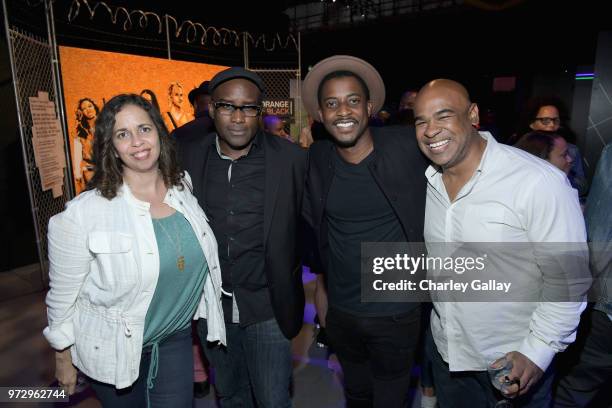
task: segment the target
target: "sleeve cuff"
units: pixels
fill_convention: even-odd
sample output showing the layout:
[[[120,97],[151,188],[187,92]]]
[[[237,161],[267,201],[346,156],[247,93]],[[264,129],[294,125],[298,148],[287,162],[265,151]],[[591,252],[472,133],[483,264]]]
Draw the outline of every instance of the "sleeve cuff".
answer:
[[[74,344],[74,327],[72,322],[67,322],[59,325],[48,326],[43,330],[43,334],[49,343],[51,347],[57,350],[62,350]]]
[[[557,351],[547,345],[543,342],[535,337],[530,333],[525,339],[517,351],[521,353],[527,357],[543,371],[547,371],[546,370],[552,361]]]

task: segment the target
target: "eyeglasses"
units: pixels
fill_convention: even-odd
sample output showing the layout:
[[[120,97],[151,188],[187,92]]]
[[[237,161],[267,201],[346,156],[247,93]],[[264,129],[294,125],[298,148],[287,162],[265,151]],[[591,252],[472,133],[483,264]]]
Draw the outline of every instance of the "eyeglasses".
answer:
[[[257,105],[248,105],[238,106],[230,103],[224,102],[214,102],[213,104],[215,111],[222,115],[228,116],[233,114],[236,110],[240,110],[247,117],[257,117],[261,113],[262,107]]]
[[[535,121],[538,121],[543,125],[547,126],[551,124],[558,125],[560,124],[560,118],[556,117],[557,118],[547,117],[537,117],[536,116]]]

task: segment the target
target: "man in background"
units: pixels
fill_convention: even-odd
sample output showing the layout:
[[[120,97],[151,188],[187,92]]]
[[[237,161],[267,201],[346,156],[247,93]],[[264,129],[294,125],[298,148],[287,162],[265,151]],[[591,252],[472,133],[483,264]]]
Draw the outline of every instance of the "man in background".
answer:
[[[171,134],[178,142],[189,141],[187,140],[202,138],[209,133],[215,131],[214,124],[209,115],[209,106],[211,99],[209,91],[209,81],[203,81],[200,85],[189,92],[188,97],[189,101],[193,107],[195,115],[195,119],[176,129]]]

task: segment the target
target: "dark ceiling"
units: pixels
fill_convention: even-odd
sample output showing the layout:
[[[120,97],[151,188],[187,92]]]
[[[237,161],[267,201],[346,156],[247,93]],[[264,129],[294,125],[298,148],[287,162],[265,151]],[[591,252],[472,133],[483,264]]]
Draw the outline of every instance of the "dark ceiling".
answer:
[[[132,11],[140,9],[161,15],[170,14],[179,21],[190,20],[207,26],[222,27],[255,33],[287,33],[296,23],[295,5],[310,3],[326,12],[317,28],[302,31],[302,56],[306,66],[325,56],[340,53],[387,56],[395,63],[409,64],[412,60],[438,69],[457,66],[469,60],[479,60],[497,70],[512,71],[530,61],[545,69],[570,63],[587,65],[598,31],[611,27],[604,1],[589,0],[577,1],[541,0],[417,0],[410,2],[403,0],[309,0],[244,1],[226,0],[215,1],[105,0],[114,13],[120,6]],[[127,31],[122,30],[123,13],[117,13],[117,24],[113,25],[109,14],[94,0],[53,0],[57,35],[60,43],[106,49],[126,49],[132,46],[132,52],[165,55],[165,32],[159,33],[153,21],[144,29],[137,26]],[[407,3],[419,5],[413,12],[380,17],[373,12],[349,24],[343,24],[333,18],[338,7],[375,10],[375,4],[399,5]],[[42,14],[42,0],[8,0],[9,14],[20,25],[33,29],[44,27],[44,20],[32,21],[32,16]],[[197,41],[187,46],[183,38],[171,39],[173,48],[185,53],[184,58],[207,58],[206,52],[215,59],[224,53],[235,54],[226,47],[218,50],[209,42],[202,46]],[[70,22],[68,17],[70,10],[74,11],[76,3],[80,5],[79,15]],[[92,20],[86,8],[99,5]],[[439,8],[436,4],[449,4],[453,7]]]
[[[415,88],[430,78],[443,76],[475,82],[500,75],[533,76],[539,74],[567,72],[571,75],[579,66],[593,65],[598,32],[612,27],[604,1],[589,0],[575,1],[545,0],[446,0],[452,7],[438,8],[430,6],[440,0],[421,0],[412,3],[421,4],[420,11],[381,18],[368,18],[349,24],[335,24],[332,18],[316,30],[302,32],[301,53],[303,71],[321,59],[334,54],[351,54],[367,59],[379,69],[389,84]],[[106,0],[116,12],[117,7],[173,15],[178,21],[189,20],[206,25],[256,33],[288,32],[292,26],[293,16],[286,15],[284,11],[308,1],[237,1],[231,0],[209,1]],[[111,24],[109,14],[98,9],[93,19],[89,18],[85,5],[95,6],[99,1],[55,0],[54,5],[58,41],[62,44],[163,57],[167,56],[165,31],[158,33],[156,24],[152,23],[146,28],[135,27],[127,31],[122,30],[122,13],[115,25]],[[241,66],[243,62],[242,46],[227,45],[216,47],[209,41],[203,46],[196,41],[189,44],[182,38],[171,39],[173,58]],[[40,0],[8,0],[11,18],[27,29],[44,28],[44,20],[32,23],[32,15],[41,15]],[[296,67],[297,55],[290,47],[284,51],[253,53],[268,67]],[[378,3],[374,0],[323,0],[322,4],[330,10],[339,6],[355,6]],[[70,7],[81,3],[80,15],[71,22],[68,18]],[[398,0],[399,5],[407,2]]]

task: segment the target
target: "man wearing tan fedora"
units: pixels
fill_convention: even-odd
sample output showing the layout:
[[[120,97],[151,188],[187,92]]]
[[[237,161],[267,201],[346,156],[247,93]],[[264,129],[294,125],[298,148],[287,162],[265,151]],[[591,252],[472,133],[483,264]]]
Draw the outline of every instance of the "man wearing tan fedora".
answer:
[[[361,244],[368,242],[422,242],[426,181],[424,177],[425,161],[415,142],[414,128],[408,127],[369,128],[369,117],[379,111],[385,100],[384,82],[375,68],[364,60],[350,56],[334,56],[317,63],[304,79],[302,94],[303,102],[310,115],[324,124],[332,139],[314,143],[310,148],[310,159],[304,202],[304,215],[315,231],[323,271],[326,276],[329,308],[326,320],[328,337],[338,356],[344,372],[347,407],[402,407],[406,405],[412,362],[420,328],[420,303],[363,302],[361,298]]]

